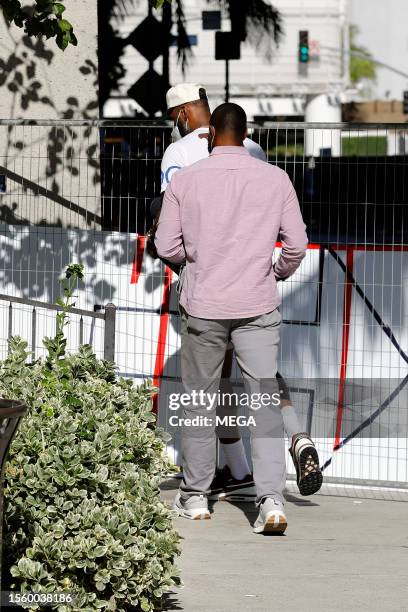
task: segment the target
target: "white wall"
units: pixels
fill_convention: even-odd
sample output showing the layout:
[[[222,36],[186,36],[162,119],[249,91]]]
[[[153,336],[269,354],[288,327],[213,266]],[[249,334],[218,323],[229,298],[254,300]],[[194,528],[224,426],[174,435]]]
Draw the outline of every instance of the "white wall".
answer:
[[[27,119],[42,119],[98,117],[98,107],[94,105],[97,100],[97,0],[70,0],[66,7],[66,17],[73,24],[78,40],[78,47],[70,45],[63,53],[52,39],[40,41],[34,38],[30,39],[24,35],[23,30],[11,25],[8,29],[1,12],[0,17],[0,57],[7,63],[10,57],[14,58],[15,69],[10,70],[11,63],[8,65],[6,82],[0,87],[0,117],[4,119],[22,118]],[[15,83],[16,87],[9,88],[11,83]],[[16,71],[20,74],[16,78]]]
[[[83,128],[64,127],[0,126],[0,174],[7,175],[7,192],[0,195],[1,220],[18,223],[41,223],[72,225],[79,227],[96,227],[86,222],[85,215],[75,215],[73,209],[78,206],[96,215],[100,214],[99,157],[99,132],[95,127],[87,131]],[[97,0],[71,0],[67,6],[66,15],[73,24],[78,40],[78,47],[69,46],[63,53],[52,40],[39,40],[25,36],[23,31],[15,26],[8,27],[0,14],[0,55],[5,64],[0,92],[0,119],[26,119],[34,120],[98,118],[97,13]],[[52,195],[59,195],[59,204]]]
[[[57,279],[67,264],[78,261],[85,264],[85,283],[78,292],[77,306],[92,310],[95,304],[105,304],[110,301],[119,306],[116,345],[116,360],[122,375],[133,377],[136,383],[151,376],[157,362],[159,329],[164,317],[159,315],[163,297],[163,266],[145,254],[138,283],[131,283],[136,238],[130,234],[65,230],[48,228],[25,228],[9,226],[0,229],[0,293],[54,301],[57,295]],[[326,253],[324,267],[320,322],[314,325],[319,275],[319,250],[310,249],[300,268],[290,280],[280,284],[283,296],[282,316],[287,322],[282,325],[279,370],[288,379],[303,380],[301,386],[315,391],[311,432],[318,438],[322,462],[331,457],[337,416],[338,384],[343,343],[344,273],[334,259]],[[349,433],[372,413],[406,375],[408,366],[374,318],[359,295],[353,289],[350,313],[350,332],[347,359],[347,380],[342,435]],[[333,463],[326,475],[339,477],[408,483],[407,442],[407,386],[391,402],[380,418],[364,430],[364,434],[336,453]],[[354,253],[353,274],[368,299],[372,303],[403,349],[408,345],[408,277],[407,252],[368,252],[361,250]],[[179,342],[179,317],[171,313],[168,322],[164,355],[164,375],[180,376]],[[30,308],[18,306],[13,319],[13,334],[21,334],[31,342]],[[43,315],[37,308],[37,356],[40,352],[41,338],[55,330],[55,314]],[[85,319],[85,342],[94,343],[98,355],[102,356],[102,324],[93,327]],[[0,344],[1,357],[5,356],[8,325],[8,302],[0,302],[0,317],[2,333]],[[308,394],[292,391],[294,404],[304,427],[308,411]],[[78,320],[70,327],[70,345],[73,349],[78,341]],[[167,406],[163,393],[160,408],[160,422],[166,424]],[[170,310],[177,311],[176,291],[174,282],[171,291]],[[173,442],[169,448],[174,458],[178,457],[178,444]],[[326,379],[325,385],[317,385],[317,379]],[[341,258],[345,261],[345,252],[340,250]],[[163,383],[163,391],[172,387]],[[303,321],[303,325],[289,323]]]

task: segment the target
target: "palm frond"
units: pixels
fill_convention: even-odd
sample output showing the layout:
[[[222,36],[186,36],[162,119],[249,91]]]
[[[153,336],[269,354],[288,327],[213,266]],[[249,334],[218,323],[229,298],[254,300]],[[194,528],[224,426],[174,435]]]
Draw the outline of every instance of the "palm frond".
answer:
[[[129,16],[131,10],[134,6],[139,4],[141,0],[114,0],[113,15],[116,18],[122,20]],[[102,0],[105,1],[107,0]]]
[[[247,37],[248,42],[258,50],[262,51],[263,55],[270,61],[273,54],[274,49],[279,43],[283,35],[283,28],[281,15],[275,7],[263,0],[248,0],[247,5],[247,15],[246,19]]]
[[[272,35],[275,44],[279,44],[283,34],[283,30],[281,14],[279,12],[274,6],[264,0],[249,0],[247,3],[247,18],[246,16],[247,25],[252,25],[256,28],[260,29],[263,33]]]
[[[175,8],[177,32],[177,54],[179,63],[180,63],[183,76],[184,76],[189,65],[189,63],[193,55],[187,30],[183,2],[183,0],[175,0]]]
[[[231,19],[231,29],[236,32],[242,41],[246,40],[258,50],[262,51],[266,58],[270,60],[275,46],[278,45],[283,35],[283,26],[280,12],[267,0],[219,0],[219,4],[221,8],[228,11]]]

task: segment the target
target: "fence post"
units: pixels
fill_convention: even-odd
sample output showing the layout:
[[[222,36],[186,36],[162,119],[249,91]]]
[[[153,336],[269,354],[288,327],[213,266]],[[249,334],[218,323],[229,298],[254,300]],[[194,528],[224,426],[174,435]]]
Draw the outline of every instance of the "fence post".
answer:
[[[9,448],[21,418],[23,417],[27,410],[27,406],[19,401],[0,398],[0,598],[2,593],[2,585],[1,581],[2,575],[2,560],[3,538],[3,508],[4,504],[3,495],[3,488],[5,464]],[[0,600],[0,609],[3,603]]]
[[[36,353],[36,311],[35,306],[32,311],[32,359],[33,363],[35,361]]]
[[[116,307],[113,303],[108,303],[105,307],[105,317],[104,340],[104,359],[108,361],[115,361],[115,341],[116,319]]]
[[[11,339],[13,330],[13,310],[12,303],[10,300],[9,306],[9,310],[8,329],[8,341]],[[10,346],[8,346],[8,355],[10,352]]]

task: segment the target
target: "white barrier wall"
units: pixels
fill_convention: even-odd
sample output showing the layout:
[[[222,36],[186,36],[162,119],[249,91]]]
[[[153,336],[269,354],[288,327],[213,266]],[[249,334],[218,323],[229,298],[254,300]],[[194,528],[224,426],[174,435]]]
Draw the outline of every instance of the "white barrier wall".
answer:
[[[332,477],[390,483],[402,486],[408,484],[407,437],[407,392],[404,380],[407,374],[408,318],[408,252],[401,250],[335,250],[320,250],[317,245],[311,245],[306,258],[293,278],[281,284],[283,323],[279,370],[294,388],[303,387],[302,391],[292,390],[293,400],[305,428],[310,424],[312,434],[318,437],[322,462],[328,462],[325,474]],[[86,274],[85,283],[78,289],[77,306],[91,310],[112,301],[118,308],[116,359],[120,372],[138,382],[146,378],[154,378],[165,389],[180,375],[179,354],[179,321],[174,283],[158,261],[154,261],[144,253],[144,240],[131,234],[52,228],[2,226],[0,234],[0,293],[54,302],[58,294],[58,278],[67,263],[80,262],[85,265]],[[31,340],[29,307],[17,307],[13,319],[13,332]],[[52,334],[56,325],[52,312],[37,316],[37,354],[40,354],[42,336]],[[85,321],[85,341],[93,344],[98,355],[102,356],[102,321],[94,324]],[[0,302],[1,338],[0,351],[5,356],[8,325],[8,302]],[[69,344],[73,349],[78,341],[78,323],[73,320],[69,334]],[[166,424],[167,406],[159,401],[159,422]],[[178,462],[178,440],[169,445],[169,451]],[[334,441],[342,446],[333,454]],[[341,391],[344,397],[343,404],[338,400]],[[345,266],[349,270],[346,283]]]

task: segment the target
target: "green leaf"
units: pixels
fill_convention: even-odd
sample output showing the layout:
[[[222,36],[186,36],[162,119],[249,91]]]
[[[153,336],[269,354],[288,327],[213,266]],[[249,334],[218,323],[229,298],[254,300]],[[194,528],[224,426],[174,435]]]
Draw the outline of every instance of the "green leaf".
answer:
[[[142,597],[140,600],[140,606],[142,611],[143,609],[143,612],[148,612],[152,610],[150,603],[145,597]]]
[[[72,277],[74,277],[80,280],[83,280],[84,276],[84,266],[81,264],[70,264],[66,269],[66,278],[68,279]]]
[[[63,32],[68,32],[72,30],[73,29],[72,24],[68,21],[64,19],[59,19],[58,21],[58,25],[59,29]]]
[[[53,7],[53,11],[55,15],[60,16],[66,10],[64,5],[60,3],[56,2],[58,3],[54,3]]]
[[[10,448],[5,475],[5,499],[4,570],[11,578],[14,590],[56,593],[63,589],[76,594],[75,609],[91,612],[95,610],[124,610],[137,605],[150,612],[159,609],[164,593],[179,583],[175,563],[181,540],[172,525],[172,512],[160,501],[159,484],[170,469],[161,430],[152,426],[151,399],[153,391],[150,382],[135,388],[131,382],[117,376],[115,365],[97,359],[91,346],[85,345],[75,354],[65,354],[66,339],[62,329],[52,338],[44,339],[48,354],[46,360],[39,359],[33,364],[27,365],[27,343],[17,336],[9,341],[10,353],[0,364],[0,395],[23,400],[29,407]],[[68,323],[73,291],[78,279],[74,268],[72,276],[61,282],[69,287],[64,302]],[[69,612],[68,606],[60,606],[62,612]]]

